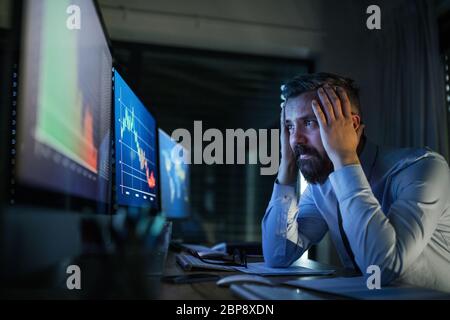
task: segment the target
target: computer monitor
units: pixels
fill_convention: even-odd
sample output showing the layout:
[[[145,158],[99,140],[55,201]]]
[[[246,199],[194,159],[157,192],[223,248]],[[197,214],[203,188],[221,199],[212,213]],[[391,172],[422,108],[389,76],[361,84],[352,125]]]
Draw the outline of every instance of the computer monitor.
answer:
[[[160,163],[161,185],[161,200],[162,210],[168,219],[188,218],[190,215],[190,174],[189,165],[184,162],[181,157],[187,154],[187,150],[175,141],[165,132],[161,129],[159,129],[159,147]],[[177,146],[184,149],[181,150],[173,149]]]
[[[111,180],[110,166],[111,140],[112,58],[106,33],[96,3],[91,0],[25,0],[11,2],[14,6],[13,23],[18,52],[17,87],[15,77],[11,92],[4,92],[14,100],[8,106],[11,120],[8,127],[10,148],[2,151],[2,155],[8,155],[8,172],[12,175],[6,179],[9,198],[1,215],[0,232],[0,281],[49,268],[85,252],[86,238],[98,240],[92,233],[85,234],[86,223],[93,222],[107,233],[112,220],[109,212]],[[79,27],[70,23],[72,18],[80,19]],[[78,6],[79,16],[73,17],[75,10]],[[110,234],[104,233],[105,241],[109,239]]]
[[[154,212],[159,210],[159,195],[158,156],[157,157],[158,147],[157,127],[155,118],[152,114],[144,105],[127,84],[119,73],[115,70],[114,75],[115,135],[115,158],[116,200],[118,205],[122,206],[148,209]]]
[[[25,1],[22,47],[21,52],[19,83],[17,149],[17,178],[20,183],[33,187],[35,191],[46,190],[45,195],[39,194],[39,203],[47,199],[48,190],[56,193],[48,202],[55,202],[60,194],[107,204],[110,200],[111,95],[112,91],[112,58],[106,38],[93,1],[89,0],[68,1],[40,0],[38,1]],[[79,29],[68,24],[69,15],[66,11],[70,5],[77,5],[80,11]],[[27,192],[24,197],[29,198],[30,194],[38,194]]]

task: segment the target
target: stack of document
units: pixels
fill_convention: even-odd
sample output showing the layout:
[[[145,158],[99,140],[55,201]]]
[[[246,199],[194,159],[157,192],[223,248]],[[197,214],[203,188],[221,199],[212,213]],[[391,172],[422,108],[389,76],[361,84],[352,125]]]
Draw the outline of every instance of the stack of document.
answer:
[[[334,278],[311,280],[296,280],[284,282],[285,284],[299,288],[303,288],[343,296],[355,299],[384,300],[410,300],[419,299],[423,300],[430,299],[450,299],[450,294],[429,289],[400,284],[388,286],[370,290],[367,285],[365,277],[354,277],[350,278],[338,277],[339,278]]]
[[[250,300],[323,300],[325,299],[310,293],[305,290],[294,289],[290,287],[276,286],[268,286],[257,284],[253,284],[245,283],[243,284],[233,284],[229,287],[233,294],[240,298]]]
[[[368,290],[364,277],[343,278],[339,277],[337,278],[326,278],[310,280],[296,280],[284,282],[283,285],[275,286],[265,286],[257,284],[233,284],[230,288],[232,292],[240,298],[252,300],[321,300],[326,298],[317,293],[326,293],[329,300],[330,294],[335,295],[335,298],[343,298],[373,300],[432,300],[450,299],[450,294],[433,290],[405,285],[386,286],[379,289]],[[301,290],[295,288],[308,289],[310,290]]]
[[[213,263],[209,263],[206,259],[201,260],[190,255],[184,254],[177,254],[177,263],[185,270],[202,269],[229,271],[239,271],[244,273],[261,275],[264,276],[271,276],[282,275],[286,276],[297,275],[328,275],[334,273],[336,270],[315,270],[299,266],[293,266],[285,268],[272,268],[268,267],[262,262],[248,263],[247,267],[239,266],[222,265],[218,264],[218,260],[210,261]]]
[[[257,262],[255,263],[248,263],[247,268],[243,267],[233,267],[238,271],[245,273],[251,274],[255,274],[267,276],[286,275],[284,276],[297,275],[309,275],[307,276],[328,275],[333,274],[336,270],[316,270],[299,266],[292,266],[285,268],[274,268],[266,266],[264,262]]]

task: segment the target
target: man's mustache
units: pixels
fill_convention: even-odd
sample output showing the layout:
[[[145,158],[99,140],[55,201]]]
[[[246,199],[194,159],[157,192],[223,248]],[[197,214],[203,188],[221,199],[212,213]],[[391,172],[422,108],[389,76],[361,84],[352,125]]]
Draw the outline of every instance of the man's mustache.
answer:
[[[316,157],[320,159],[321,158],[319,153],[318,152],[318,151],[311,147],[304,145],[296,145],[294,148],[294,152],[297,159],[302,155],[308,155]]]

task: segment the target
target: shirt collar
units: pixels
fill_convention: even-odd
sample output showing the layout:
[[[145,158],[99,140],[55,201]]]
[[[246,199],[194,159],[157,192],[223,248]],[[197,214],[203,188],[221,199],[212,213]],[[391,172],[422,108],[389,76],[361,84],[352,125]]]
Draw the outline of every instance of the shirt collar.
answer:
[[[368,139],[366,139],[363,149],[359,157],[363,170],[368,180],[372,173],[378,153],[378,145],[375,144]]]

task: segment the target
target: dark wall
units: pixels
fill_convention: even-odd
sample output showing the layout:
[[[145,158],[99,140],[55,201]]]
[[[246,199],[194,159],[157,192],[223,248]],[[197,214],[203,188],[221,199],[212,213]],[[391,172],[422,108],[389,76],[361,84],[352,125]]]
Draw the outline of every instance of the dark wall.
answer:
[[[0,113],[0,177],[2,177],[0,184],[0,206],[9,200],[9,179],[6,178],[9,176],[8,164],[10,151],[11,137],[10,133],[12,116],[11,113],[12,86],[13,82],[13,72],[14,58],[16,55],[14,44],[13,35],[10,29],[0,29]]]
[[[132,87],[151,110],[156,110],[160,127],[170,134],[176,128],[187,128],[193,137],[193,122],[200,119],[203,123],[203,132],[209,128],[217,128],[225,135],[225,129],[248,128],[260,129],[279,128],[280,85],[286,80],[294,75],[312,70],[312,63],[308,61],[187,49],[152,46],[120,42],[114,42],[113,47],[118,66]],[[192,165],[191,170],[191,200],[193,213],[201,220],[206,228],[212,242],[224,240],[260,240],[260,223],[271,194],[274,176],[263,176],[259,174],[259,165]]]
[[[438,23],[439,27],[440,37],[440,45],[443,58],[444,62],[445,74],[446,96],[447,108],[448,114],[447,118],[448,122],[448,134],[450,138],[450,9],[443,11],[439,18]]]

